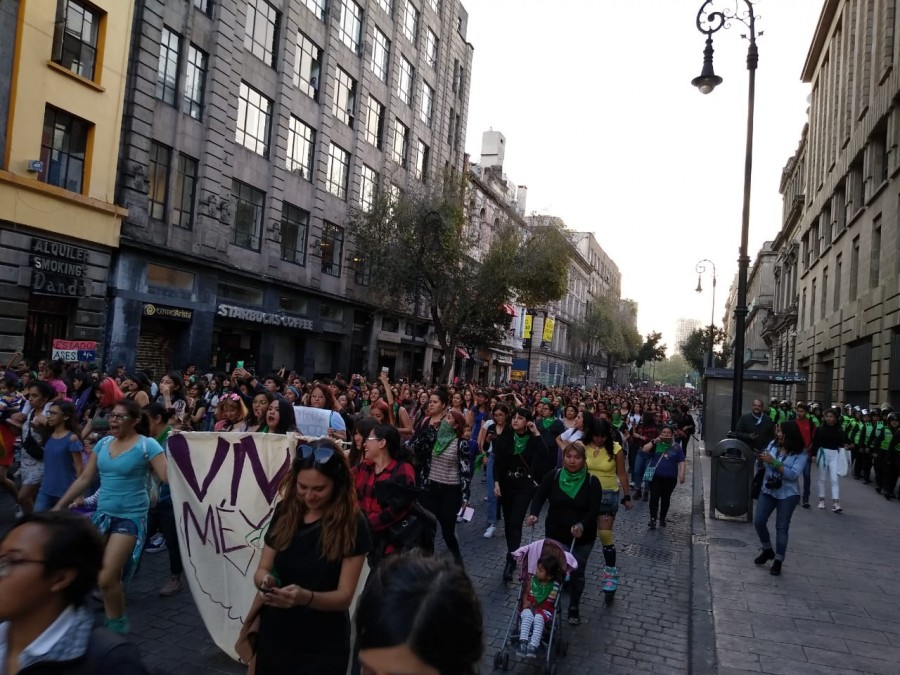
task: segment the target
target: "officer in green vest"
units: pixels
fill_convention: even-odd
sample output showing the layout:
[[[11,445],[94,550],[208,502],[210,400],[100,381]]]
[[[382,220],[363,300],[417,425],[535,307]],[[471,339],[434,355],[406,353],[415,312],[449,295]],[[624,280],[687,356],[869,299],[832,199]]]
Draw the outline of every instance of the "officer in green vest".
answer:
[[[862,424],[857,434],[855,445],[857,449],[856,454],[856,461],[854,467],[854,478],[863,480],[867,484],[871,484],[871,478],[872,458],[869,445],[872,440],[874,433],[874,426],[869,409],[862,409]]]
[[[777,425],[782,418],[782,414],[779,405],[779,400],[773,397],[770,402],[768,413],[773,425]]]
[[[809,406],[810,412],[809,416],[811,420],[815,423],[817,427],[822,425],[822,409],[820,404],[815,402],[809,402]]]
[[[872,408],[871,413],[874,427],[873,432],[869,446],[873,460],[873,464],[875,472],[875,485],[876,492],[881,493],[881,489],[884,478],[884,454],[881,449],[886,426],[882,417],[882,411],[877,408]]]
[[[885,432],[885,440],[887,440],[887,450],[885,468],[885,477],[882,486],[882,493],[886,499],[891,500],[896,496],[895,488],[900,470],[900,415],[896,412],[892,412],[887,415],[887,422]]]

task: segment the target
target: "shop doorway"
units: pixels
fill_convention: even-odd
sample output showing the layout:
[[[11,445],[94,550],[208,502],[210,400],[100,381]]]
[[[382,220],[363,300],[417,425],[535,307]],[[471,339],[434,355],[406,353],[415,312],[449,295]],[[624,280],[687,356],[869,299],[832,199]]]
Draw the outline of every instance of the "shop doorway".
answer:
[[[245,332],[237,332],[230,329],[220,329],[213,332],[213,351],[211,362],[214,368],[230,374],[241,362],[246,370],[256,373],[261,336],[255,331]]]
[[[69,322],[74,306],[74,301],[67,299],[32,294],[29,303],[22,349],[24,357],[31,362],[35,362],[43,358],[49,358],[52,353],[52,340],[57,339],[64,339],[72,337],[67,334]]]

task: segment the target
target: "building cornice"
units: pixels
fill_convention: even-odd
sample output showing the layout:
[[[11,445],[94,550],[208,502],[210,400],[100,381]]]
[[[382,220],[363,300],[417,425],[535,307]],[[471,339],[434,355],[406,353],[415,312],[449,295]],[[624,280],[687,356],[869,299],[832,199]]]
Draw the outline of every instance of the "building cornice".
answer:
[[[801,73],[801,80],[805,83],[811,83],[817,68],[822,51],[828,42],[834,17],[842,0],[825,0],[813,37],[812,42]]]

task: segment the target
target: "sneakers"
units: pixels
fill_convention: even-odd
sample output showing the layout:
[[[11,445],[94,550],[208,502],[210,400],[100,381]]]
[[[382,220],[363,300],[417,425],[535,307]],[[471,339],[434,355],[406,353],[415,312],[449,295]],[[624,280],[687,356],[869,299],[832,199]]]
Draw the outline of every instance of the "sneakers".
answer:
[[[834,502],[832,509],[832,512],[836,514],[841,513],[842,513],[843,510],[839,503],[840,502]]]
[[[125,635],[130,632],[130,622],[126,615],[115,619],[106,618],[105,623],[105,627],[111,631],[116,633]]]
[[[483,536],[485,538],[492,538],[496,532],[496,528],[494,524],[490,524],[486,529]]]
[[[765,548],[754,560],[754,564],[758,565],[762,565],[769,561],[775,559],[775,554],[773,548]]]
[[[526,657],[528,654],[529,646],[526,641],[521,641],[516,649],[517,653],[520,657]]]
[[[775,560],[772,565],[770,571],[770,575],[777,576],[781,575],[782,561],[778,560]]]
[[[659,526],[665,528],[667,524],[666,521],[666,519],[662,518],[660,518],[659,521]]]
[[[655,519],[650,519],[648,526],[649,529],[656,529],[657,525],[657,520]]]
[[[162,534],[158,533],[151,537],[144,550],[145,553],[152,554],[163,552],[167,550],[165,539]]]
[[[183,587],[183,583],[181,575],[174,575],[159,589],[159,597],[169,597],[174,595],[181,591]]]
[[[810,505],[809,501],[803,501],[801,505],[803,509],[809,509],[810,507]]]
[[[578,607],[570,607],[568,611],[568,623],[571,625],[580,625],[580,613]]]
[[[537,654],[537,647],[532,645],[528,645],[526,649],[525,656],[528,658],[536,658]]]
[[[818,509],[823,510],[825,509],[825,505],[824,498],[820,498],[818,504]]]
[[[602,590],[606,593],[616,592],[618,583],[618,572],[617,567],[607,567],[609,566],[603,568],[601,575]]]

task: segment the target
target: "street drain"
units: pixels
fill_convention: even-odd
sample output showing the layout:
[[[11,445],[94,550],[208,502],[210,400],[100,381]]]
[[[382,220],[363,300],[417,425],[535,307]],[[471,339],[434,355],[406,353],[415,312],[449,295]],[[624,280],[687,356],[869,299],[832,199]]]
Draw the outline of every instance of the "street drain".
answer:
[[[630,556],[648,559],[655,562],[666,563],[674,563],[678,562],[678,555],[670,551],[633,543],[623,545],[621,549],[624,554]]]

